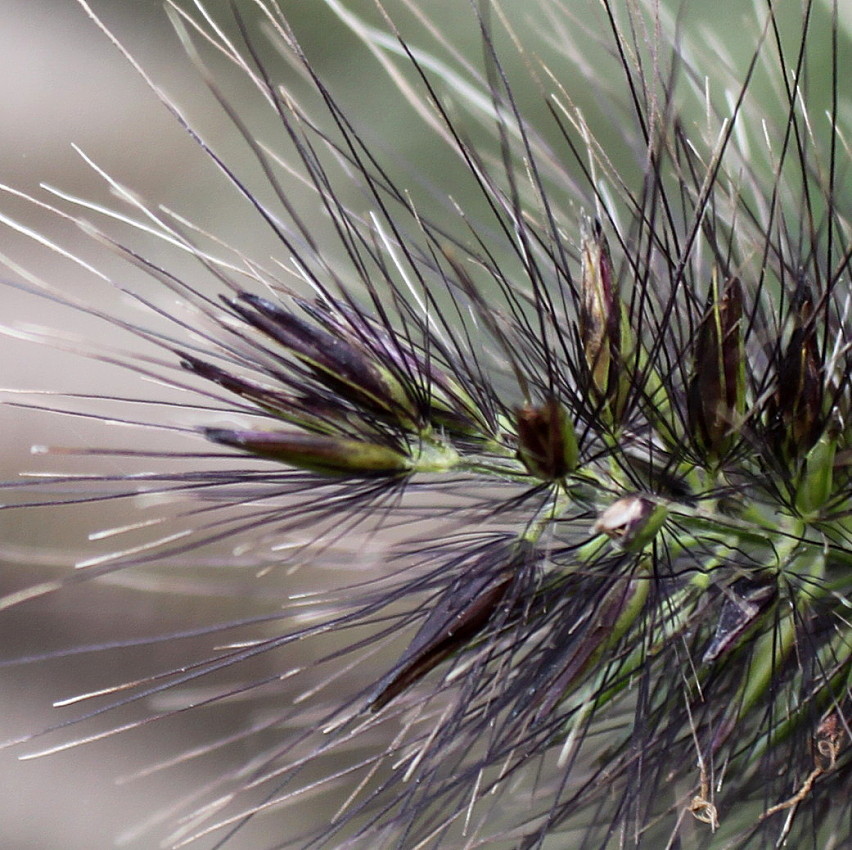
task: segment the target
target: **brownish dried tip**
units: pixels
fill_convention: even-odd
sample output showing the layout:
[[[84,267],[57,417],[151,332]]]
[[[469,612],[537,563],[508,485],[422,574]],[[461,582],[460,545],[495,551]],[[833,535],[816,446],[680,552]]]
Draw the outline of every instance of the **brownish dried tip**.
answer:
[[[582,271],[579,321],[580,336],[593,390],[600,400],[610,400],[617,394],[621,364],[621,306],[615,283],[612,261],[607,241],[599,221],[584,219],[581,234]]]
[[[815,767],[824,771],[833,770],[838,757],[849,743],[849,736],[847,732],[852,717],[844,718],[839,709],[832,709],[823,719],[818,726],[814,740],[814,757]],[[846,700],[846,708],[849,709],[849,700]]]
[[[605,534],[617,543],[618,547],[626,551],[639,551],[651,543],[669,515],[669,510],[664,504],[637,494],[632,494],[617,500],[600,513],[592,527],[592,532],[596,534]]]

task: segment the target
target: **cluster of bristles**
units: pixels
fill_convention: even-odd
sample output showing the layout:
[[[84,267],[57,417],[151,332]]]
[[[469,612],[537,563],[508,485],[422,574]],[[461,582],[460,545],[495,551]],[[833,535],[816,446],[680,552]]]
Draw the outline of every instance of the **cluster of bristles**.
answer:
[[[527,333],[507,316],[494,318],[459,265],[450,261],[459,291],[470,295],[511,373],[528,395],[520,405],[503,402],[492,384],[422,327],[419,343],[344,299],[297,300],[302,316],[271,300],[245,293],[226,306],[255,333],[253,344],[271,359],[263,381],[242,377],[185,353],[181,365],[281,421],[281,427],[245,430],[206,428],[207,439],[261,457],[344,480],[387,479],[400,486],[415,475],[431,475],[432,486],[461,473],[514,488],[501,511],[527,514],[521,526],[440,565],[427,584],[415,580],[407,593],[438,586],[422,607],[422,624],[395,665],[362,695],[361,709],[381,710],[451,656],[469,674],[453,714],[457,738],[476,748],[487,717],[497,743],[462,768],[471,775],[506,760],[515,766],[553,746],[566,747],[559,762],[567,766],[592,717],[616,707],[645,676],[646,701],[603,766],[599,785],[592,781],[554,809],[548,829],[606,793],[606,782],[693,775],[688,808],[714,829],[719,825],[716,801],[730,783],[738,796],[760,776],[770,775],[781,792],[741,835],[759,831],[764,820],[806,802],[818,777],[835,770],[848,745],[851,630],[842,609],[850,568],[850,502],[849,353],[825,331],[839,326],[828,297],[816,303],[811,286],[799,278],[785,302],[787,315],[771,340],[749,329],[753,307],[739,278],[714,270],[703,307],[695,311],[681,368],[663,367],[666,339],[641,339],[632,326],[600,222],[586,222],[580,243],[577,315],[558,317],[564,350],[550,349],[551,386],[537,386],[508,342]],[[457,777],[426,783],[430,804],[459,793]],[[634,791],[636,808],[656,806]],[[721,769],[737,781],[710,779]],[[642,753],[641,769],[633,760],[636,746]]]
[[[286,51],[321,93],[335,132],[326,131],[273,83],[235,6],[245,56],[218,30],[178,13],[248,74],[280,119],[353,267],[351,283],[335,272],[281,188],[273,187],[293,223],[285,227],[217,160],[228,178],[280,238],[309,297],[248,265],[239,278],[150,211],[169,243],[187,248],[231,290],[217,303],[122,246],[111,246],[178,292],[203,321],[184,347],[174,336],[133,329],[174,359],[205,398],[248,421],[244,427],[199,423],[205,440],[265,462],[247,481],[267,484],[284,507],[257,508],[271,530],[307,534],[306,562],[363,524],[376,544],[384,529],[405,539],[381,578],[319,597],[312,618],[295,606],[296,621],[280,636],[232,649],[177,677],[180,683],[300,641],[367,628],[317,661],[343,676],[335,663],[392,645],[398,659],[261,757],[194,822],[200,835],[233,827],[316,786],[302,772],[340,753],[349,763],[316,784],[344,797],[339,809],[306,845],[542,847],[550,835],[564,830],[568,847],[771,845],[796,835],[800,847],[839,847],[852,839],[847,788],[852,770],[852,367],[847,222],[834,146],[828,169],[803,140],[798,89],[786,83],[786,145],[774,169],[751,168],[732,136],[760,49],[713,147],[688,136],[674,106],[677,73],[699,76],[674,48],[670,78],[643,65],[642,13],[630,7],[628,28],[604,2],[635,113],[643,186],[633,191],[593,141],[578,111],[550,107],[597,218],[559,209],[555,186],[571,169],[520,116],[491,37],[487,13],[479,11],[487,67],[481,102],[490,104],[501,157],[494,161],[470,145],[444,108],[422,55],[337,12],[377,52],[395,43],[427,91],[420,108],[464,163],[494,218],[495,233],[471,223],[468,242],[422,215],[382,169],[317,76],[277,9],[260,4]],[[364,219],[337,199],[319,148],[357,177],[378,212]],[[789,170],[802,182],[802,221],[790,221]],[[299,725],[299,708],[287,705],[269,727]],[[754,186],[767,175],[774,181],[765,208],[753,199]],[[262,144],[247,139],[267,175],[276,172]],[[352,757],[349,746],[362,739],[377,746],[371,755]],[[171,686],[157,682],[138,698]],[[240,484],[241,470],[220,479]]]

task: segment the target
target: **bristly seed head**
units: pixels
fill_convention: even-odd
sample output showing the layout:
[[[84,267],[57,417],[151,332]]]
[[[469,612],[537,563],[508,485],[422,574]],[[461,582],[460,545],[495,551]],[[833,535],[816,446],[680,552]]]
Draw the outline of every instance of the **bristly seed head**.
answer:
[[[57,343],[127,369],[140,388],[110,399],[102,389],[11,404],[108,426],[110,440],[135,428],[165,436],[168,445],[56,449],[59,462],[75,451],[93,466],[8,484],[0,511],[125,504],[129,515],[90,539],[129,541],[84,557],[66,575],[0,597],[0,611],[96,576],[155,564],[151,587],[210,566],[214,598],[223,578],[251,568],[252,597],[234,621],[188,623],[163,642],[201,641],[201,653],[67,701],[104,700],[57,728],[122,712],[115,729],[84,731],[81,744],[173,714],[225,711],[225,732],[170,759],[181,764],[220,750],[235,757],[227,772],[185,795],[187,815],[163,846],[205,844],[327,848],[518,848],[759,850],[786,845],[806,850],[852,846],[848,781],[852,764],[852,327],[848,115],[840,82],[849,58],[839,10],[804,0],[799,20],[774,0],[758,15],[745,63],[695,27],[688,4],[673,21],[655,0],[604,0],[600,21],[554,0],[539,0],[538,34],[516,9],[473,3],[483,67],[454,43],[457,25],[439,26],[412,0],[398,26],[382,7],[385,30],[332,0],[319,4],[378,61],[417,127],[450,155],[432,175],[406,174],[367,118],[363,97],[347,110],[272,0],[247,4],[168,4],[179,37],[246,146],[252,162],[228,164],[156,83],[142,75],[272,240],[272,260],[260,261],[106,178],[122,209],[108,210],[55,191],[52,204],[30,198],[147,276],[114,288],[139,311],[130,318],[33,280],[6,285],[134,337],[139,355],[87,347],[82,336]],[[4,216],[2,223],[91,273],[91,262]],[[182,276],[144,248],[152,240],[196,265]],[[530,93],[546,92],[547,126],[533,127]],[[245,84],[274,123],[251,126]],[[301,828],[309,795],[321,797],[318,822]],[[278,828],[250,828],[279,807],[285,814]],[[228,93],[220,65],[239,73],[239,94]],[[118,240],[111,227],[142,236],[143,248]],[[567,82],[565,60],[584,74],[585,85]],[[9,333],[42,341],[29,322]]]

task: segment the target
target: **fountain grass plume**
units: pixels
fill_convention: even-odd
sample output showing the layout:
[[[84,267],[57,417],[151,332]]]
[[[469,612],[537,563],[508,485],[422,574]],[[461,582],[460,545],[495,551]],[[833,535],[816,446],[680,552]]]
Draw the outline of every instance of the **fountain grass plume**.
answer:
[[[129,295],[136,313],[128,319],[25,276],[7,285],[121,329],[145,354],[87,350],[142,380],[136,397],[115,399],[114,413],[89,412],[74,399],[30,402],[53,416],[71,413],[173,434],[176,447],[54,447],[52,456],[119,457],[141,463],[138,473],[39,478],[8,511],[100,502],[127,504],[127,543],[3,599],[4,608],[105,575],[197,567],[216,546],[255,568],[273,612],[220,624],[204,656],[85,695],[93,707],[12,743],[25,747],[61,729],[70,747],[179,712],[201,717],[240,701],[249,706],[231,733],[177,756],[178,763],[221,749],[235,767],[182,794],[167,846],[258,847],[573,847],[840,848],[852,841],[849,794],[852,708],[852,490],[849,103],[840,84],[851,46],[836,3],[765,4],[743,15],[752,35],[745,57],[729,57],[710,28],[654,2],[538,3],[521,13],[487,1],[465,7],[460,26],[478,34],[479,56],[470,56],[414,2],[360,16],[336,0],[324,0],[338,27],[357,38],[436,148],[448,153],[452,185],[405,162],[327,84],[275,3],[165,5],[184,47],[249,153],[249,163],[229,163],[84,2],[79,3],[133,65],[277,248],[267,261],[140,197],[103,172],[117,203],[108,209],[60,192],[34,199],[144,275],[138,286],[108,281]],[[228,89],[229,74],[248,84],[276,125],[259,134]],[[326,814],[295,837],[281,826],[318,794]],[[210,681],[213,686],[199,703],[158,710],[162,698]],[[585,75],[585,88],[565,82],[568,65]],[[192,261],[174,272],[157,251]],[[74,248],[42,242],[75,262]],[[76,723],[102,730],[73,737]],[[130,706],[131,722],[109,720]]]

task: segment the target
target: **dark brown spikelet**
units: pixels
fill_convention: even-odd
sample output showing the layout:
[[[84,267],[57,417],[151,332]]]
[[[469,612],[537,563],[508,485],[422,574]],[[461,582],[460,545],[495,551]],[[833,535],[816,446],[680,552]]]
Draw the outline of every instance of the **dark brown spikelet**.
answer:
[[[720,291],[717,279],[714,275],[703,318],[696,332],[692,358],[692,374],[688,390],[688,415],[690,434],[700,450],[717,459],[723,457],[730,449],[743,423],[745,383],[745,361],[742,332],[743,304],[742,286],[737,278],[730,279]]]
[[[368,702],[372,710],[378,711],[448,658],[469,645],[489,626],[506,627],[507,610],[500,608],[507,597],[512,598],[510,588],[515,581],[527,575],[534,555],[530,548],[520,543],[511,550],[499,549],[488,551],[462,566],[462,571],[437,599],[428,603],[429,614],[406,650],[394,666],[379,682]]]
[[[577,439],[567,411],[558,401],[552,399],[539,406],[528,405],[514,410],[518,435],[518,455],[530,474],[547,481],[559,479],[576,469],[578,457]]]
[[[239,300],[230,302],[232,309],[250,325],[261,331],[294,356],[325,386],[353,404],[379,415],[409,424],[417,413],[405,391],[389,369],[381,367],[352,333],[347,334],[342,327],[331,333],[304,320],[265,298],[244,293]]]
[[[777,386],[768,403],[768,433],[772,450],[788,460],[796,460],[808,452],[818,439],[825,423],[823,413],[823,364],[817,330],[812,290],[802,282],[797,289],[792,311],[793,328],[777,368]]]

